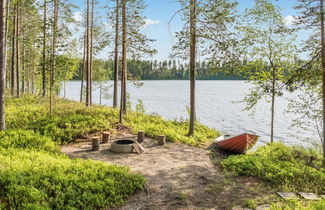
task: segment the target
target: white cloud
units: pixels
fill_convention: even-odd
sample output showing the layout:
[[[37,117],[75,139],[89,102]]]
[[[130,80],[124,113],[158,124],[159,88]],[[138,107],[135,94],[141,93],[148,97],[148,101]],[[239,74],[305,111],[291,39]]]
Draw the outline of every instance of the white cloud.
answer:
[[[295,18],[294,16],[290,15],[287,16],[283,18],[286,25],[286,26],[290,26],[294,24]]]
[[[80,12],[75,12],[73,16],[73,19],[77,22],[81,22],[83,19],[82,13]]]
[[[144,28],[146,28],[150,26],[151,25],[159,24],[159,20],[145,19],[145,21],[144,19],[145,23],[143,27]]]

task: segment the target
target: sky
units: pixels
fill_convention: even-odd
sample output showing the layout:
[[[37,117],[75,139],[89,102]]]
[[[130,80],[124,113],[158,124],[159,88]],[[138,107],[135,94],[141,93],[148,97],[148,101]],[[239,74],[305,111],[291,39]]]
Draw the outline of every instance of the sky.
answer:
[[[143,31],[148,37],[157,40],[151,45],[158,50],[158,53],[152,57],[147,59],[155,59],[160,60],[169,59],[169,54],[173,45],[176,40],[174,36],[176,31],[179,31],[182,27],[183,24],[177,15],[170,24],[168,24],[172,17],[179,9],[179,3],[175,0],[144,0],[147,7],[144,12],[144,14],[146,17],[146,25]],[[296,4],[296,0],[280,0],[274,1],[282,10],[282,14],[288,24],[292,23],[292,18],[297,12],[292,8]],[[247,8],[251,8],[254,4],[254,0],[237,0],[239,3],[238,10],[243,11]],[[80,7],[74,11],[74,15],[76,19],[80,18],[80,13],[84,10],[85,6],[85,1],[72,0],[74,3]],[[97,0],[101,3],[97,6],[98,8],[95,14],[104,14],[104,9],[101,9],[100,7],[108,4],[108,0]],[[109,49],[105,48],[97,57],[103,59],[107,59]]]

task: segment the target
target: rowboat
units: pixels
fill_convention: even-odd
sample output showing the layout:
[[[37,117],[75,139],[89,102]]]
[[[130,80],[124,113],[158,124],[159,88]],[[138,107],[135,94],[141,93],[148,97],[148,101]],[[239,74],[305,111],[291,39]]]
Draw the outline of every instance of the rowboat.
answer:
[[[245,133],[240,135],[231,137],[232,136],[226,135],[227,136],[222,136],[216,139],[216,143],[220,148],[224,150],[233,152],[240,153],[240,154],[245,153],[255,145],[258,140],[259,136],[253,134]]]

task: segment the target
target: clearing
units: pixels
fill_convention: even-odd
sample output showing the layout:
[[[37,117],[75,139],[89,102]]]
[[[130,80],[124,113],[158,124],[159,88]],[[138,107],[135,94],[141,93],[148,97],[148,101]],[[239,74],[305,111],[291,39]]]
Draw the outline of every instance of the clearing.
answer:
[[[168,143],[163,146],[158,146],[155,140],[148,138],[142,144],[146,150],[143,154],[118,154],[110,152],[110,143],[101,145],[100,151],[95,152],[91,150],[91,143],[88,141],[83,141],[70,145],[62,146],[62,152],[73,158],[80,158],[98,160],[106,162],[130,167],[133,172],[137,172],[143,175],[147,179],[146,190],[131,197],[122,209],[196,209],[200,208],[209,209],[229,209],[238,204],[242,205],[247,199],[255,199],[258,197],[273,197],[271,192],[267,196],[265,192],[261,192],[260,183],[254,179],[250,178],[227,178],[219,168],[215,166],[211,160],[211,152],[207,149],[192,147],[184,144],[172,143]],[[123,138],[136,139],[136,136],[127,134],[119,134],[112,137],[110,141]]]

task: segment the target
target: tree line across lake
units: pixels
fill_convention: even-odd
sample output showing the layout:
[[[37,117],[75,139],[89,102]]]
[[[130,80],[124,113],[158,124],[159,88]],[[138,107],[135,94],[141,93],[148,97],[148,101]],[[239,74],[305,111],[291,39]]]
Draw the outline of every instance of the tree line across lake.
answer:
[[[128,60],[127,65],[128,73],[128,79],[143,80],[189,80],[189,66],[179,61],[173,60],[166,60],[162,61],[152,60]],[[205,61],[197,62],[197,80],[245,80],[245,75],[241,76],[232,72],[234,67],[227,65],[220,65],[217,67],[213,67]],[[110,80],[114,79],[113,74],[114,64],[114,60],[103,60],[95,59],[93,68],[94,74],[94,81]],[[73,75],[73,80],[82,80],[82,72],[83,68],[81,63],[78,69],[76,69]]]

